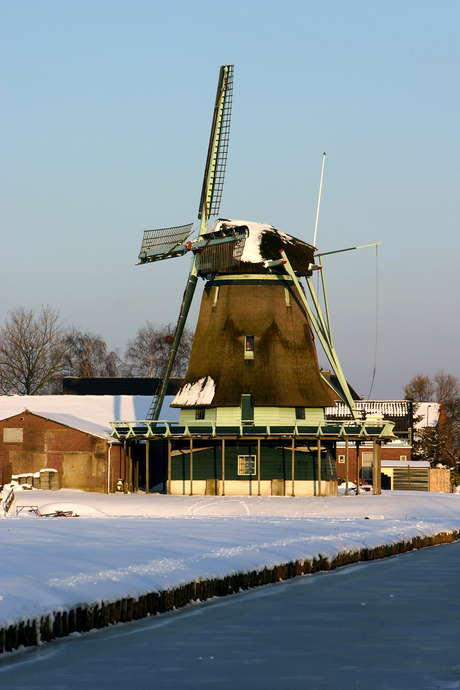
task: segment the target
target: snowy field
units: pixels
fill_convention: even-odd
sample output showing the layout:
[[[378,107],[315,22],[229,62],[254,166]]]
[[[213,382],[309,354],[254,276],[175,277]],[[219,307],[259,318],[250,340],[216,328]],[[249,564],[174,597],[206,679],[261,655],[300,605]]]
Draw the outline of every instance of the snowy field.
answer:
[[[361,495],[315,498],[269,497],[197,497],[135,494],[131,495],[106,495],[67,490],[54,491],[19,491],[12,512],[0,520],[1,541],[0,626],[80,604],[140,595],[155,589],[162,590],[199,578],[214,578],[320,555],[331,557],[342,551],[350,551],[460,528],[460,495],[417,492],[384,492],[381,496]],[[36,505],[42,513],[57,510],[73,510],[78,518],[39,517],[24,510],[16,516],[16,508],[22,505]]]

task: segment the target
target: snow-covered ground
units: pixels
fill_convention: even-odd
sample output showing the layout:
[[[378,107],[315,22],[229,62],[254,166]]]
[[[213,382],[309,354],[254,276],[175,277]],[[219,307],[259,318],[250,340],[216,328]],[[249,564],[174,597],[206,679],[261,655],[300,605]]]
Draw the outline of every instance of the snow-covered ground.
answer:
[[[332,557],[340,551],[359,549],[460,528],[460,495],[417,492],[384,492],[381,496],[361,495],[315,498],[269,497],[197,497],[135,494],[129,495],[107,495],[68,490],[55,492],[17,490],[15,505],[9,515],[0,520],[1,541],[0,626],[79,604],[139,595],[155,589],[162,590],[199,578],[213,578],[319,555]],[[71,510],[79,514],[77,518],[39,517],[24,510],[16,516],[16,508],[22,505],[36,505],[42,513],[57,510]]]

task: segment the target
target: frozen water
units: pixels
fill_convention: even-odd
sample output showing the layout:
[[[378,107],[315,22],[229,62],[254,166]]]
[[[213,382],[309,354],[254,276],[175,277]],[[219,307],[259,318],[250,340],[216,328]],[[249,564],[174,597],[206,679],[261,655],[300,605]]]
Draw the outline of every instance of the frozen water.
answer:
[[[348,567],[331,573],[321,573],[192,606],[172,613],[48,644],[40,648],[8,656],[0,662],[0,683],[3,690],[20,689],[77,690],[90,687],[100,690],[136,686],[137,690],[200,687],[268,689],[299,689],[429,690],[459,687],[459,627],[460,597],[458,582],[460,542],[412,553],[382,561]]]

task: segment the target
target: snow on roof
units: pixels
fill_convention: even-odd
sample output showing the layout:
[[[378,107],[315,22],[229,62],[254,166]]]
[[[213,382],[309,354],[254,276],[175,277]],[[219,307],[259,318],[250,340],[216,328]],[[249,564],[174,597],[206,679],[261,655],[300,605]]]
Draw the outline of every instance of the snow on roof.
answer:
[[[215,381],[209,376],[200,379],[194,383],[187,383],[178,392],[171,404],[179,406],[188,406],[211,405],[215,392]]]
[[[265,233],[272,233],[276,234],[283,239],[285,243],[293,244],[293,238],[289,235],[274,228],[274,226],[263,223],[243,220],[225,219],[219,219],[214,222],[207,232],[214,232],[219,230],[224,226],[227,228],[232,226],[237,227],[246,226],[249,231],[249,235],[246,240],[241,258],[241,262],[258,263],[265,263],[265,258],[261,255],[260,248],[262,237]]]
[[[355,401],[356,409],[359,411],[364,411],[368,414],[379,414],[395,416],[405,416],[409,414],[409,401],[403,401]],[[351,416],[351,415],[348,405],[338,402],[336,407],[329,407],[325,409],[326,417],[338,417],[338,418]]]
[[[63,425],[106,440],[112,442],[112,443],[117,441],[109,436],[111,431],[100,425],[74,416],[74,415],[62,413],[45,412],[41,414],[34,412],[32,413],[39,417],[56,422]]]
[[[414,427],[417,429],[421,429],[430,426],[436,426],[438,422],[441,404],[436,402],[423,402],[414,404],[414,419],[421,417],[419,421],[414,421]]]
[[[430,468],[430,462],[428,461],[408,460],[410,461],[396,460],[385,460],[381,459],[381,467],[389,467],[398,468],[403,467],[426,468]]]
[[[12,395],[14,396],[0,396],[0,419],[5,419],[11,417],[27,410],[38,415],[103,438],[108,438],[111,432],[110,422],[121,420],[133,421],[139,419],[145,419],[151,403],[151,396],[131,396],[127,395],[113,396],[73,396],[69,395],[29,396]]]

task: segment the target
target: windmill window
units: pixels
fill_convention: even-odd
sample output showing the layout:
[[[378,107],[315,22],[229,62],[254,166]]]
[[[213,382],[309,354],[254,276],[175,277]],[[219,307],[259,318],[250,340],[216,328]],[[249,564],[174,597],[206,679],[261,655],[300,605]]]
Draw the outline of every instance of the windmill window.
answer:
[[[296,419],[299,420],[305,420],[305,407],[296,407],[295,409]]]
[[[256,475],[256,455],[238,455],[238,475]]]
[[[372,480],[373,476],[373,453],[369,452],[362,452],[362,480]]]
[[[252,335],[249,335],[245,336],[245,358],[248,359],[253,359],[254,357],[254,336]]]
[[[205,419],[205,408],[196,408],[195,413],[195,419],[197,420],[201,420]]]

